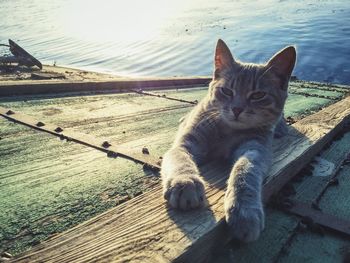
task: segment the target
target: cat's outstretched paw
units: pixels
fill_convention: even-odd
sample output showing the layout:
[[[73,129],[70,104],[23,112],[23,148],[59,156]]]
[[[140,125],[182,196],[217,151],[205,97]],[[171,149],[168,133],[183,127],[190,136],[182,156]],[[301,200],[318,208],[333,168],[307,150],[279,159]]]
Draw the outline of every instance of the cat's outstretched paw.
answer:
[[[188,210],[193,209],[204,206],[206,202],[205,195],[205,191],[204,184],[201,178],[197,176],[180,176],[168,179],[164,186],[164,197],[168,202],[171,207],[183,210]]]
[[[225,213],[226,221],[229,227],[231,236],[234,238],[244,242],[250,242],[254,241],[258,239],[261,232],[264,228],[264,213],[262,207],[247,207],[236,205],[227,205],[225,202]]]

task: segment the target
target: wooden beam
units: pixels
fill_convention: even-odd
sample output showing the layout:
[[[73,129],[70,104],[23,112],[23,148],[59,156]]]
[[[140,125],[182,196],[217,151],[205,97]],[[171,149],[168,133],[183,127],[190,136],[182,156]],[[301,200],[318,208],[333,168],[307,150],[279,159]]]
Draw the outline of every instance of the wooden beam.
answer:
[[[69,80],[35,81],[7,82],[0,82],[0,96],[26,95],[54,93],[81,92],[113,92],[117,93],[128,92],[132,89],[153,90],[167,89],[186,88],[190,87],[208,85],[212,78],[204,77],[190,77],[188,78],[175,77],[171,78],[166,78],[148,79],[150,78],[109,80],[103,81],[73,81]]]
[[[152,190],[104,213],[90,220],[44,242],[16,258],[13,262],[90,262],[94,261],[103,262],[167,262],[171,261],[186,262],[201,262],[206,260],[214,247],[219,245],[227,240],[226,224],[223,219],[223,200],[226,177],[221,175],[228,173],[228,167],[216,164],[209,164],[201,168],[202,174],[207,182],[206,192],[210,207],[190,212],[180,212],[167,208],[163,200],[161,187],[157,186]],[[343,100],[307,117],[291,126],[288,135],[276,141],[274,147],[274,162],[264,186],[264,202],[268,201],[272,194],[278,191],[336,134],[350,120],[350,96]]]
[[[344,235],[350,237],[350,221],[338,217],[321,211],[313,208],[309,205],[300,201],[292,200],[293,205],[289,208],[284,210],[289,213],[303,217],[307,224],[317,224]]]
[[[117,145],[111,145],[108,141],[86,134],[75,131],[71,131],[63,130],[60,126],[56,125],[38,120],[36,120],[30,116],[7,109],[0,106],[0,115],[7,119],[50,134],[58,137],[63,140],[72,141],[102,151],[106,153],[108,157],[123,157],[157,170],[160,170],[160,160],[150,155],[146,149],[138,149],[138,151],[131,151],[127,149],[121,147]]]

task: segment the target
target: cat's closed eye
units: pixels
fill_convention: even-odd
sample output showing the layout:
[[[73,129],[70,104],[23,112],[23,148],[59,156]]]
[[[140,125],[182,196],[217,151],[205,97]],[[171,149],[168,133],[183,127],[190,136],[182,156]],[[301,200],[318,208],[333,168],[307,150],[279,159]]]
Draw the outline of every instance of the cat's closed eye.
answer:
[[[248,97],[252,100],[259,100],[265,97],[266,95],[266,93],[261,91],[256,92],[253,93]]]
[[[233,91],[230,89],[228,88],[222,87],[220,88],[223,94],[230,97],[233,97]]]

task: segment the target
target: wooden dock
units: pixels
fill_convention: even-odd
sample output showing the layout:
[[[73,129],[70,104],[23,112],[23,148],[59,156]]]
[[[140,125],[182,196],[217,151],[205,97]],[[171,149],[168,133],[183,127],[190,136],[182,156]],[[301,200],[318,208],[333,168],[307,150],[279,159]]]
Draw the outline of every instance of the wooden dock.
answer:
[[[144,80],[88,80],[77,83],[61,80],[0,85],[0,158],[0,211],[0,253],[6,251],[16,255],[12,262],[216,262],[229,262],[233,259],[238,262],[269,262],[289,256],[284,250],[293,252],[301,243],[294,240],[302,218],[311,218],[313,223],[326,231],[327,238],[334,241],[332,246],[343,247],[349,246],[346,213],[329,206],[321,215],[314,210],[323,204],[318,195],[326,196],[328,181],[350,167],[341,168],[349,153],[350,132],[346,130],[350,119],[350,97],[346,97],[350,90],[345,86],[297,81],[291,83],[285,114],[291,122],[288,135],[274,142],[274,162],[269,175],[264,181],[264,199],[267,206],[267,226],[260,239],[253,244],[243,245],[228,242],[223,215],[223,198],[228,169],[217,163],[211,163],[200,168],[205,179],[209,207],[200,210],[183,213],[169,209],[163,200],[158,171],[160,158],[170,145],[175,135],[179,119],[191,109],[206,93],[209,77]],[[293,179],[298,178],[315,156],[319,154],[335,165],[333,174],[327,177],[307,176],[298,181],[292,198],[284,200],[280,196]],[[306,229],[302,237],[314,238],[314,233]],[[337,219],[345,229],[330,222]],[[346,204],[345,191],[347,184],[340,199]],[[339,155],[328,155],[326,147]],[[267,252],[270,245],[275,247]],[[296,246],[286,246],[294,242]]]

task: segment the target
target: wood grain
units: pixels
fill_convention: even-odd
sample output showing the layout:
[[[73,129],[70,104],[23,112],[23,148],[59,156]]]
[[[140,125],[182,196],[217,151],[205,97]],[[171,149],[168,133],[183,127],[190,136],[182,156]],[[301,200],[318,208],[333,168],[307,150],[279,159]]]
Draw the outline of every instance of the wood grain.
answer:
[[[110,144],[102,139],[97,138],[88,134],[81,133],[74,131],[67,131],[56,125],[39,121],[27,115],[12,111],[6,108],[0,107],[0,116],[15,122],[23,124],[27,126],[50,134],[58,137],[63,140],[72,141],[101,151],[107,153],[111,157],[115,157],[120,156],[148,166],[159,171],[160,167],[159,159],[148,154],[142,153],[142,148],[137,151],[129,151],[129,150],[119,146]],[[110,145],[107,147],[103,146],[105,142],[106,142]],[[12,112],[11,115],[7,113]],[[56,130],[59,128],[61,130]]]
[[[140,262],[167,262],[171,261],[192,262],[200,262],[206,260],[210,253],[212,248],[220,244],[227,239],[222,208],[225,182],[226,178],[220,175],[227,173],[227,167],[216,164],[209,164],[201,169],[204,177],[208,183],[206,189],[209,207],[201,210],[184,213],[178,212],[167,208],[162,197],[160,186],[96,217],[66,232],[52,238],[16,258],[14,262]],[[276,141],[274,148],[275,157],[273,165],[264,187],[264,200],[266,201],[298,172],[349,120],[350,112],[350,96],[313,115],[307,117],[291,127],[287,136]]]

